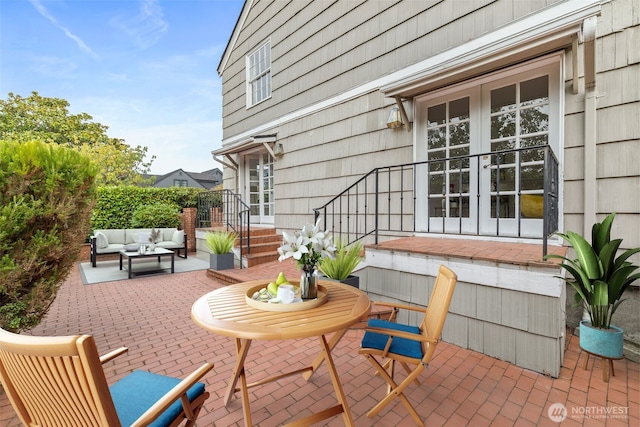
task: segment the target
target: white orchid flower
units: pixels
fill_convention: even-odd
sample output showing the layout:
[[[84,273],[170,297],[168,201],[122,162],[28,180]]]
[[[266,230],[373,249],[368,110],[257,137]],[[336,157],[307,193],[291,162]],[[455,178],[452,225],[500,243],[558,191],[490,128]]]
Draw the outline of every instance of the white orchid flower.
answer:
[[[293,258],[298,262],[298,266],[305,270],[313,271],[320,259],[328,257],[333,257],[337,249],[333,243],[333,238],[327,230],[323,231],[320,230],[320,219],[314,224],[306,224],[300,231],[292,234],[283,231],[283,245],[278,249],[279,257],[279,261],[289,258]]]
[[[309,252],[309,250],[304,244],[304,237],[302,236],[290,235],[283,231],[283,238],[286,243],[277,249],[279,254],[280,254],[279,261],[292,257],[296,260],[300,260],[303,254]]]

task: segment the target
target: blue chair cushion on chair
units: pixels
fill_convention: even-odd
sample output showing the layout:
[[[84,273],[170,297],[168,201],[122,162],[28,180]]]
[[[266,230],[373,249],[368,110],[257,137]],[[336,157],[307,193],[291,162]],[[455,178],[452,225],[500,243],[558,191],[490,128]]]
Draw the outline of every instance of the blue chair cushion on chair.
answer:
[[[129,426],[166,393],[180,382],[180,379],[169,377],[162,375],[137,370],[110,386],[110,390],[115,407],[122,426]],[[157,427],[169,425],[183,409],[179,398],[159,417],[149,426]],[[205,388],[204,384],[198,382],[187,391],[188,401],[192,401],[204,392]]]
[[[419,359],[423,358],[422,349],[420,342],[398,337],[394,337],[388,352],[414,358]],[[370,319],[367,326],[378,328],[390,329],[412,333],[419,335],[420,331],[418,327],[406,325],[379,319]],[[366,332],[361,343],[362,348],[371,348],[380,350],[384,349],[390,336],[372,332]]]

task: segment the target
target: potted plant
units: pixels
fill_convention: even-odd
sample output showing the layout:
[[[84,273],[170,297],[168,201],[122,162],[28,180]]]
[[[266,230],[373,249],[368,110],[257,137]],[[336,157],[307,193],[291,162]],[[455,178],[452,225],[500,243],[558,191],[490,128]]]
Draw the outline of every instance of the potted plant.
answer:
[[[353,243],[350,248],[344,243],[340,241],[337,245],[337,249],[334,254],[334,257],[327,257],[322,259],[319,265],[319,269],[327,278],[359,288],[359,277],[350,275],[364,258],[361,256],[364,246],[360,241]]]
[[[154,228],[153,228],[149,235],[148,239],[150,243],[149,245],[149,249],[151,252],[155,251],[156,243],[159,240],[161,231]]]
[[[580,324],[580,345],[582,349],[594,354],[609,358],[621,358],[623,354],[623,330],[611,324],[612,317],[622,300],[622,295],[629,285],[640,277],[640,273],[632,274],[639,267],[626,260],[633,255],[640,252],[640,248],[630,249],[615,257],[623,239],[611,240],[610,233],[615,213],[610,213],[603,222],[594,224],[592,228],[592,243],[590,244],[581,236],[571,231],[556,234],[571,244],[578,259],[572,260],[559,255],[549,254],[546,258],[559,258],[564,260],[561,266],[570,274],[570,278],[562,278],[576,290],[575,298],[576,304],[582,304],[589,315],[590,321],[583,320]]]
[[[234,255],[232,251],[237,235],[235,232],[223,231],[216,231],[214,232],[207,232],[205,235],[205,239],[207,246],[210,251],[210,268],[216,270],[234,269]]]

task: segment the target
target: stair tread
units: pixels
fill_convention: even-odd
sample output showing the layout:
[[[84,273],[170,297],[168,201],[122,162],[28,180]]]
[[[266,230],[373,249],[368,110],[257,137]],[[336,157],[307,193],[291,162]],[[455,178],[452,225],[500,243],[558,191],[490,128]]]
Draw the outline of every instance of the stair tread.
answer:
[[[277,260],[279,256],[277,249],[282,243],[282,236],[276,232],[275,228],[251,228],[249,235],[250,249],[251,253],[247,253],[247,239],[245,235],[242,244],[243,264],[249,267]]]

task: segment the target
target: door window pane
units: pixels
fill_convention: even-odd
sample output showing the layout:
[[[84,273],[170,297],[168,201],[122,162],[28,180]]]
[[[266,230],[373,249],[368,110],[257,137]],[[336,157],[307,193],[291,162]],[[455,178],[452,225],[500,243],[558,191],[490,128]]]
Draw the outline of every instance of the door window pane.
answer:
[[[504,114],[495,115],[491,117],[491,138],[494,139],[510,137],[514,136],[516,133],[516,115],[515,110],[511,112],[503,113]]]
[[[445,147],[446,143],[446,130],[443,128],[437,128],[435,129],[431,129],[427,131],[428,149],[432,150]]]
[[[515,108],[516,100],[516,86],[515,84],[496,89],[491,91],[491,113],[503,112],[511,110]]]
[[[549,78],[548,74],[540,77],[522,82],[520,85],[521,90],[520,105],[524,106],[542,103],[548,103],[549,99],[548,94]]]
[[[509,195],[507,196],[492,196],[491,201],[491,218],[515,218],[515,195]]]
[[[428,114],[427,118],[429,127],[444,124],[446,119],[446,104],[442,104],[434,106],[428,108]]]
[[[536,106],[524,109],[520,113],[521,134],[528,134],[546,131],[548,130],[549,120],[548,113],[549,105],[542,105],[540,106]]]

